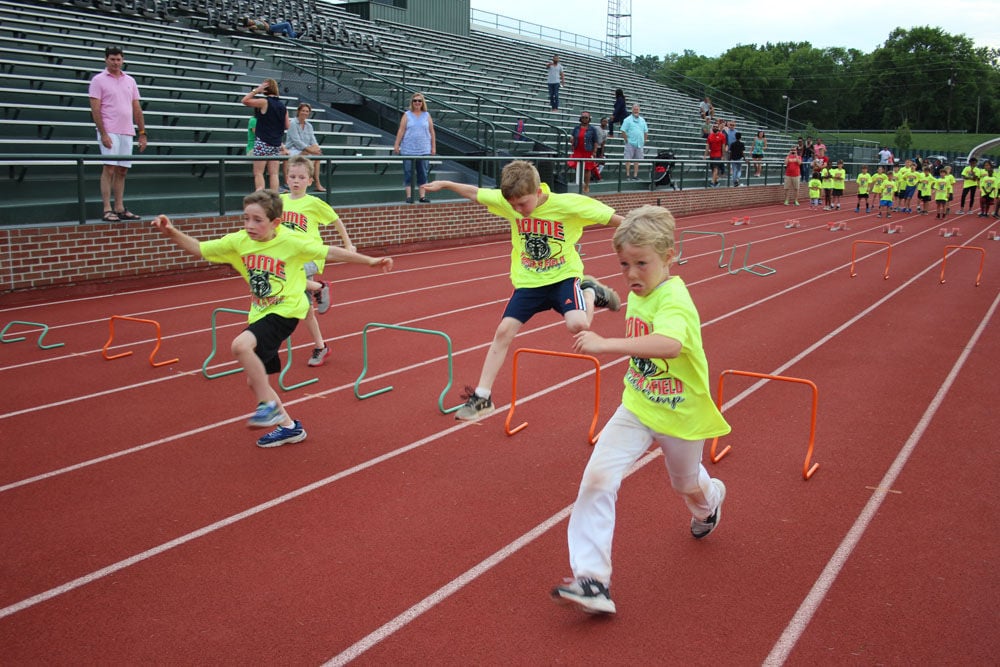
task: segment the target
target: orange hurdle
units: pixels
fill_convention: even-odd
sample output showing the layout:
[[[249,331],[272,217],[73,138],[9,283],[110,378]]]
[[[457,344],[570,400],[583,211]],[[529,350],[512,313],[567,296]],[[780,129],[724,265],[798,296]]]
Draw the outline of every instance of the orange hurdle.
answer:
[[[810,463],[814,448],[818,401],[818,389],[814,383],[805,379],[735,370],[726,370],[720,373],[717,404],[720,412],[723,404],[723,390],[725,375],[736,375],[767,380],[774,380],[805,384],[811,387],[813,395],[811,417],[810,432],[808,448],[803,467],[803,478],[808,481],[819,467],[819,463]],[[717,463],[732,449],[728,444],[717,456],[715,452],[718,441],[718,436],[712,440],[710,451],[710,458],[713,463]]]
[[[109,338],[102,349],[102,356],[107,360],[111,360],[120,358],[131,355],[134,352],[130,350],[119,354],[113,355],[108,355],[107,350],[111,345],[114,338],[114,323],[116,319],[121,320],[151,324],[155,327],[156,335],[156,344],[149,357],[149,362],[151,366],[158,367],[167,365],[178,362],[180,358],[176,358],[155,363],[154,359],[161,345],[161,328],[159,323],[155,320],[143,319],[125,316],[112,315],[109,321]]]
[[[946,245],[944,249],[941,273],[940,278],[940,284],[945,284],[945,271],[948,254],[948,249],[963,250],[978,250],[981,254],[981,260],[979,269],[975,284],[975,286],[980,287],[986,253],[983,247],[955,245]]]
[[[594,411],[588,435],[588,442],[592,447],[597,441],[595,434],[599,411],[600,391],[600,363],[595,357],[588,355],[558,352],[526,348],[520,348],[514,352],[512,366],[512,394],[510,408],[504,426],[507,435],[512,436],[525,428],[529,422],[524,422],[511,430],[510,425],[515,411],[517,396],[518,364],[518,358],[523,353],[578,359],[590,361],[595,365],[595,378]]]
[[[852,250],[850,270],[850,277],[852,278],[857,275],[854,269],[856,254],[856,249],[858,244],[866,244],[886,246],[887,250],[887,255],[883,278],[887,280],[889,277],[889,271],[891,260],[891,243],[883,241],[855,240],[852,244]]]

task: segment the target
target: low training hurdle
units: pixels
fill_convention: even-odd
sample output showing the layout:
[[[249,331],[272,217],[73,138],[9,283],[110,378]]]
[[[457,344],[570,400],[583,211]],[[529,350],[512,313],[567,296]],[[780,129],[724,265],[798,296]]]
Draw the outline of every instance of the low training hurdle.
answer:
[[[776,269],[762,264],[757,264],[749,265],[748,262],[752,242],[747,242],[743,258],[743,266],[732,270],[732,265],[738,247],[734,246],[730,255],[728,263],[725,268],[730,275],[734,275],[740,271],[744,271],[761,277],[770,275],[776,273]]]
[[[359,399],[364,399],[393,390],[392,385],[364,394],[359,393],[359,387],[368,370],[368,353],[367,334],[369,329],[374,327],[436,336],[440,336],[446,341],[447,349],[448,382],[438,397],[438,406],[441,414],[448,414],[456,411],[463,406],[459,405],[449,408],[444,408],[444,399],[453,384],[453,353],[452,342],[449,336],[441,331],[380,323],[369,323],[364,326],[362,333],[363,367],[361,372],[354,385],[354,394]]]
[[[725,234],[720,232],[712,232],[689,230],[684,230],[680,232],[677,243],[677,252],[676,259],[678,264],[685,264],[688,260],[682,260],[683,249],[685,237],[690,235],[707,236],[715,236],[721,238],[721,249],[718,261],[718,268],[726,268],[725,257],[726,247]]]
[[[981,258],[978,274],[976,279],[975,286],[980,286],[982,277],[986,253],[984,248],[973,246],[951,245],[946,245],[944,248],[942,267],[940,277],[940,284],[945,284],[945,271],[948,254],[949,249],[960,250],[972,250],[979,251]]]
[[[849,230],[847,222],[829,222],[825,224],[827,224],[828,230],[832,232],[841,231],[847,231]]]
[[[899,234],[903,233],[903,228],[902,224],[894,225],[891,223],[883,227],[883,233],[890,234]]]
[[[790,377],[735,370],[726,370],[720,373],[717,404],[720,411],[722,410],[724,380],[727,375],[735,375],[766,380],[781,381],[804,384],[810,386],[813,394],[810,427],[810,433],[807,453],[803,465],[803,479],[809,480],[819,467],[818,463],[810,463],[814,448],[818,403],[818,389],[814,383],[808,380]],[[716,449],[719,437],[715,437],[712,442],[709,455],[712,463],[717,463],[732,449],[728,444],[720,453],[716,454]]]
[[[172,359],[159,362],[154,361],[156,355],[161,345],[161,328],[159,323],[154,320],[137,318],[125,316],[112,315],[109,320],[109,338],[102,349],[102,356],[107,360],[112,360],[132,355],[134,351],[130,350],[114,355],[109,355],[107,351],[113,342],[115,329],[115,320],[119,320],[150,324],[155,327],[156,341],[154,348],[150,354],[149,358],[149,362],[152,367],[160,367],[178,362],[179,358]]]
[[[221,312],[236,314],[246,317],[249,311],[226,308],[217,308],[212,312],[211,325],[212,349],[202,365],[202,373],[204,377],[210,380],[244,371],[242,367],[227,370],[216,373],[209,373],[208,368],[210,363],[216,354],[218,349],[217,326],[217,315]],[[278,378],[278,386],[285,391],[289,391],[318,382],[318,378],[309,379],[293,385],[285,385],[284,379],[292,364],[292,349],[291,336],[286,339],[287,345],[287,360]]]
[[[791,219],[785,223],[784,228],[787,229],[791,229],[795,228],[796,229],[800,228],[800,220],[796,219]]]
[[[736,216],[731,218],[731,224],[734,226],[750,225],[750,216],[746,216],[740,217],[741,216]]]
[[[947,228],[943,227],[938,229],[939,236],[946,238],[949,238],[961,235],[959,228]]]
[[[889,277],[889,272],[891,261],[891,255],[892,247],[891,243],[883,241],[855,240],[852,244],[851,262],[850,269],[850,278],[854,278],[857,274],[854,269],[855,266],[856,252],[858,244],[867,244],[887,247],[887,254],[885,267],[883,277],[886,281]]]
[[[598,434],[594,435],[599,415],[600,399],[600,363],[595,357],[588,355],[558,352],[527,348],[520,348],[514,352],[512,364],[512,394],[510,407],[504,426],[506,435],[511,436],[521,431],[527,426],[529,422],[524,422],[511,430],[510,426],[515,410],[517,398],[518,360],[522,353],[586,360],[593,363],[595,368],[594,412],[588,434],[588,442],[592,446],[596,443]]]
[[[989,240],[996,241],[1000,241],[1000,233],[993,231],[991,231],[987,233],[987,239]]]
[[[49,326],[41,323],[15,320],[8,323],[0,333],[0,342],[5,343],[12,343],[25,340],[25,336],[21,336],[13,338],[6,338],[5,335],[10,328],[15,325],[22,325],[32,327],[38,327],[42,329],[37,339],[37,346],[41,349],[51,349],[61,347],[66,343],[43,344],[43,341],[49,330]]]

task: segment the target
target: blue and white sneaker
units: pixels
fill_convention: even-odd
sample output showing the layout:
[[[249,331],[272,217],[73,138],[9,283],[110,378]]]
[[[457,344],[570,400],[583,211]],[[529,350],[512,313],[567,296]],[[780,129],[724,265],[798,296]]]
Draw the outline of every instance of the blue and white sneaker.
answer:
[[[306,439],[307,434],[300,421],[295,420],[292,427],[288,427],[280,426],[257,440],[257,446],[263,448],[269,448],[301,442]]]
[[[248,426],[256,428],[263,428],[272,426],[281,422],[284,418],[282,412],[276,404],[272,404],[261,402],[258,405],[254,413],[247,422]]]

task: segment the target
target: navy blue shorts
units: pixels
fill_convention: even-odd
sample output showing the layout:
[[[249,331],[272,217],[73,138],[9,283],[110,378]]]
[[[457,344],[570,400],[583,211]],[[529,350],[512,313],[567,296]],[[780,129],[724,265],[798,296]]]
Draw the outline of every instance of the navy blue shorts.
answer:
[[[580,285],[580,280],[576,278],[568,278],[557,283],[539,287],[515,289],[505,309],[503,317],[511,317],[525,324],[533,315],[551,309],[561,314],[574,310],[586,310],[586,305]]]
[[[274,314],[269,314],[247,326],[246,330],[251,332],[256,338],[255,354],[261,359],[268,374],[280,373],[282,364],[278,353],[283,342],[292,334],[300,320],[293,318],[288,318]]]

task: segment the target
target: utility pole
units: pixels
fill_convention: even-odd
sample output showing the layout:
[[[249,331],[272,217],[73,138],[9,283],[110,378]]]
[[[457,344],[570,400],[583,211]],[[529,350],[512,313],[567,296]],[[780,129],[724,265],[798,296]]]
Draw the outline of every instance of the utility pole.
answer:
[[[606,40],[606,56],[631,58],[631,0],[608,0]]]

